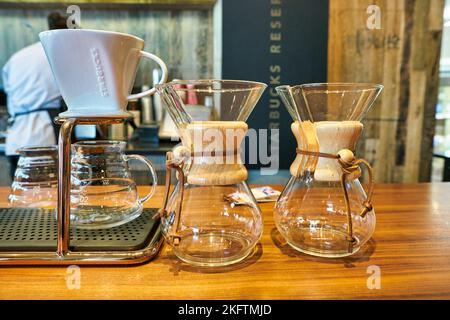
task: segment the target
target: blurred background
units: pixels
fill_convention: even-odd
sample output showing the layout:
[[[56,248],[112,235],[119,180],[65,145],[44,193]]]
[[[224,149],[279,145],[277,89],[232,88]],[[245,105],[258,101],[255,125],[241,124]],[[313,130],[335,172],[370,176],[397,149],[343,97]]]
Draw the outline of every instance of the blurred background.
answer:
[[[377,182],[395,183],[441,181],[450,181],[450,0],[184,0],[50,1],[28,0],[16,2],[0,0],[0,69],[4,66],[14,53],[38,41],[38,33],[47,29],[47,16],[54,11],[70,17],[69,6],[75,4],[80,8],[79,27],[123,32],[135,35],[145,40],[145,50],[154,53],[163,59],[169,67],[169,79],[191,79],[214,78],[252,80],[270,84],[249,120],[249,127],[279,129],[280,143],[274,150],[280,154],[280,173],[276,176],[259,176],[259,165],[250,166],[250,183],[285,183],[289,176],[289,165],[294,160],[296,143],[290,129],[291,119],[273,88],[281,84],[296,84],[316,82],[367,82],[384,84],[385,88],[380,98],[364,120],[365,130],[357,149],[358,156],[368,159],[374,167]],[[75,131],[76,139],[96,139],[103,138],[129,141],[127,152],[143,154],[155,163],[163,180],[165,153],[177,143],[170,138],[173,128],[165,116],[161,100],[157,96],[130,102],[129,108],[135,116],[134,122],[107,128],[81,127]],[[7,185],[11,183],[4,147],[8,116],[6,95],[0,76],[0,168],[0,185]],[[159,74],[155,65],[144,60],[140,65],[133,92],[140,92],[144,86],[152,86]],[[138,181],[145,183],[145,176],[138,177]]]

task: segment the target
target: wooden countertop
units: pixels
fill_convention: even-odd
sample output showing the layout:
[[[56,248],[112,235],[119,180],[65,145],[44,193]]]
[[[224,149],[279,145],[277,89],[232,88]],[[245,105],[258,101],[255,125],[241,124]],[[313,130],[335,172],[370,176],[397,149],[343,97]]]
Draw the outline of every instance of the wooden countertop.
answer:
[[[443,298],[450,299],[450,184],[409,184],[404,185],[376,185],[374,200],[377,217],[377,227],[373,238],[363,251],[353,257],[342,259],[320,259],[298,253],[285,244],[276,230],[272,216],[273,203],[261,205],[264,217],[264,234],[255,254],[240,264],[220,269],[201,269],[192,267],[178,261],[166,246],[156,259],[145,265],[128,267],[81,267],[81,289],[69,290],[66,285],[66,267],[0,267],[0,299],[326,299],[411,299],[424,298],[428,299]],[[381,289],[369,290],[367,284],[369,266],[378,266],[381,271]],[[162,200],[162,189],[151,202],[149,206],[158,206]],[[8,188],[0,188],[0,205],[5,204]]]

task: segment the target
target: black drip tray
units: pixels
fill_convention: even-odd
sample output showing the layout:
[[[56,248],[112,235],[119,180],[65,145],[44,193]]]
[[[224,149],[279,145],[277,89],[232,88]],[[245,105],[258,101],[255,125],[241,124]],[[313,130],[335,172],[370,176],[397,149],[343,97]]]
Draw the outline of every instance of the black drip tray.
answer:
[[[22,208],[0,208],[0,251],[56,251],[57,227],[54,211],[50,210]],[[96,230],[87,230],[71,228],[71,233],[70,250],[75,251],[125,251],[138,250],[145,247],[150,241],[154,241],[156,237],[160,237],[159,226],[159,219],[152,218],[158,209],[144,209],[141,216],[132,221],[120,226],[108,229]]]

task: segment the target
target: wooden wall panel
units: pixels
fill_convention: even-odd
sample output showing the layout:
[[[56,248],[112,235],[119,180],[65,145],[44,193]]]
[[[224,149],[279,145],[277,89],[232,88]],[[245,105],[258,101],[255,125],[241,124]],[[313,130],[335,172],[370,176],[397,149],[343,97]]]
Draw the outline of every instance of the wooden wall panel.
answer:
[[[170,77],[183,78],[210,78],[213,73],[213,25],[212,10],[152,10],[148,8],[140,10],[115,9],[103,10],[84,10],[81,4],[81,26],[85,29],[97,29],[123,32],[135,35],[145,40],[146,44],[144,50],[157,54],[165,61],[170,71]],[[38,33],[47,29],[47,16],[54,9],[0,8],[0,70],[12,54],[24,47],[38,41]],[[152,84],[152,69],[156,67],[155,63],[144,60],[140,64],[135,85]],[[59,10],[62,14],[65,10]]]
[[[444,0],[330,0],[328,68],[328,81],[357,82],[371,82],[384,84],[385,89],[380,99],[366,117],[364,137],[358,147],[358,155],[371,161],[375,169],[376,180],[382,182],[403,182],[426,181],[430,180],[432,153],[432,141],[434,133],[434,121],[439,75],[439,64],[443,19]],[[376,5],[380,8],[381,18],[381,29],[368,29],[367,22],[369,16],[367,10],[370,5]]]

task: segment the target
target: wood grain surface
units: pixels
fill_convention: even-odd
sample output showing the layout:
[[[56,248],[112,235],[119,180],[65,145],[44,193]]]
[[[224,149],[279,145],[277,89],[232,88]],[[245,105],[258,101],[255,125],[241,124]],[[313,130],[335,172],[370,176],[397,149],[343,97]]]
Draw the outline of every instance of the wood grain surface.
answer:
[[[0,299],[7,299],[415,299],[419,298],[432,299],[441,298],[450,299],[450,184],[376,185],[374,201],[377,214],[377,227],[373,238],[365,248],[354,257],[342,259],[323,259],[311,257],[297,252],[286,245],[275,228],[272,216],[273,203],[261,204],[264,217],[264,234],[253,256],[238,265],[217,269],[205,269],[195,268],[180,262],[171,253],[170,248],[165,247],[156,259],[144,265],[128,267],[81,267],[81,287],[77,290],[69,290],[66,284],[66,267],[0,267]],[[379,266],[381,273],[381,289],[370,290],[367,285],[369,277],[368,270],[369,266]],[[163,190],[159,189],[155,198],[149,202],[149,206],[160,206]],[[8,189],[4,188],[0,190],[0,205],[5,205]]]
[[[365,127],[363,136],[358,146],[358,156],[368,159],[373,165],[377,182],[404,182],[430,181],[436,105],[439,85],[439,64],[443,22],[444,0],[331,0],[329,11],[328,68],[328,82],[366,82],[383,84],[385,88],[374,106],[363,120]],[[380,25],[373,24],[378,12],[380,19]]]

